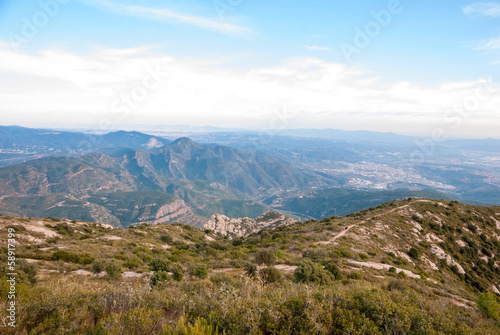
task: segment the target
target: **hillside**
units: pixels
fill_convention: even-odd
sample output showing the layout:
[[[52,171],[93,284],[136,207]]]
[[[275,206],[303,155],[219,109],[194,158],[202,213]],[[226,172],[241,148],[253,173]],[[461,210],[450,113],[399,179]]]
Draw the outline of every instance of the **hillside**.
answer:
[[[335,183],[332,179],[325,178],[310,171],[305,171],[269,155],[249,153],[218,145],[199,145],[187,138],[180,138],[171,144],[150,150],[127,148],[109,148],[107,154],[95,153],[78,157],[47,157],[0,169],[0,211],[13,215],[42,217],[49,216],[104,222],[120,227],[143,222],[174,222],[179,220],[200,227],[214,214],[223,214],[238,217],[249,216],[255,218],[270,210],[268,206],[260,203],[257,198],[286,190],[294,190],[306,187],[328,185]],[[185,207],[182,211],[190,217],[180,216],[161,206],[180,200],[179,206]],[[119,144],[109,140],[110,134],[105,137],[112,144]],[[146,217],[139,214],[147,212]]]
[[[434,199],[455,200],[455,199],[443,193],[432,190],[410,190],[406,189],[392,190],[379,190],[375,191],[363,190],[358,190],[346,188],[327,188],[321,189],[302,190],[297,192],[289,192],[267,198],[262,202],[276,210],[280,210],[296,214],[306,218],[319,219],[330,216],[344,216],[356,212],[394,200],[411,197],[430,198]]]
[[[344,217],[333,217],[288,225],[255,233],[245,238],[225,239],[208,230],[202,231],[183,224],[142,225],[125,229],[115,229],[95,223],[54,219],[35,219],[0,217],[0,240],[6,246],[7,229],[14,231],[18,242],[16,252],[20,284],[17,298],[19,330],[32,333],[120,333],[125,330],[130,334],[275,334],[498,334],[500,325],[498,320],[500,279],[500,207],[484,207],[465,205],[456,202],[421,199],[410,199],[388,203]],[[0,317],[5,318],[5,302],[1,301]],[[1,280],[1,294],[6,294],[6,280]],[[1,258],[7,261],[6,249],[2,248]]]

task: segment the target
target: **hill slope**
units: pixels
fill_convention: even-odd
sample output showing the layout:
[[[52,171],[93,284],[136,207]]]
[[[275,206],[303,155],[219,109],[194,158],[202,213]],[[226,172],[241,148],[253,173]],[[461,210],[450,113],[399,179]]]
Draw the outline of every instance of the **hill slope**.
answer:
[[[500,207],[469,206],[453,202],[422,199],[410,199],[384,204],[343,218],[335,217],[283,226],[229,241],[211,233],[183,225],[143,225],[128,229],[116,229],[92,223],[51,219],[41,220],[0,217],[0,240],[5,246],[9,228],[19,242],[16,250],[19,291],[17,296],[19,332],[47,333],[62,332],[84,333],[91,332],[111,333],[125,331],[131,334],[175,334],[198,333],[205,334],[278,333],[313,334],[498,334],[499,293],[500,275],[498,256],[500,252]],[[6,250],[1,249],[0,258],[7,260]],[[6,294],[7,285],[0,285],[1,294]],[[2,307],[0,317],[7,315]]]

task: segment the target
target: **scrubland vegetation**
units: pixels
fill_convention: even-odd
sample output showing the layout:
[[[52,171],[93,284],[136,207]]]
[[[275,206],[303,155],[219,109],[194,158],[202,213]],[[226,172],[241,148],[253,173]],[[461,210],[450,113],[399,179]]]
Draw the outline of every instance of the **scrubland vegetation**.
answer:
[[[0,304],[1,333],[12,334],[499,334],[499,295],[493,292],[500,279],[496,256],[500,251],[500,243],[496,235],[499,208],[476,207],[447,202],[419,202],[406,200],[383,205],[343,218],[335,217],[286,226],[231,240],[181,224],[131,227],[127,229],[110,229],[97,224],[47,218],[43,220],[0,217],[2,242],[1,264],[7,264],[5,244],[7,228],[14,228],[19,242],[16,250],[18,279],[17,294],[17,327],[13,329],[5,324],[7,303],[4,298]],[[466,273],[430,252],[438,246],[464,269]],[[6,279],[7,269],[1,268],[0,295],[5,298],[9,289]],[[326,243],[341,232],[346,234],[331,243]]]

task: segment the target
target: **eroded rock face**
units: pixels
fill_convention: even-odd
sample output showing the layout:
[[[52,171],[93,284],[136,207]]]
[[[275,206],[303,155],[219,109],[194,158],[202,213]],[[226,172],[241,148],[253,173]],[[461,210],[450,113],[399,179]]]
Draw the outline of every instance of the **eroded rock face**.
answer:
[[[178,199],[169,204],[163,206],[155,213],[150,213],[150,215],[144,215],[138,219],[140,221],[149,224],[157,224],[177,221],[192,224],[199,223],[195,216],[188,207],[183,200]]]
[[[465,274],[465,272],[462,266],[458,263],[449,255],[444,251],[436,245],[432,245],[430,250],[438,259],[445,260],[448,265],[451,266],[456,266],[460,274]]]
[[[221,214],[214,214],[209,221],[205,224],[203,228],[212,230],[214,233],[218,233],[223,236],[227,236],[230,238],[247,236],[250,234],[265,228],[274,228],[279,226],[293,224],[295,220],[284,215],[273,212],[268,212],[255,219],[247,218],[230,218]]]

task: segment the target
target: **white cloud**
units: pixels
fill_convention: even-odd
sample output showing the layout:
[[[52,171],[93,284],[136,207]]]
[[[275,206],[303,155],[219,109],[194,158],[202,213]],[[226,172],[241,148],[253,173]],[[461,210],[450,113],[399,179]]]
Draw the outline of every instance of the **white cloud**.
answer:
[[[495,50],[500,49],[500,37],[496,38],[494,38],[487,41],[482,42],[477,48],[479,50]]]
[[[468,15],[476,16],[489,17],[500,17],[500,3],[492,2],[482,2],[478,3],[474,3],[470,5],[466,6],[462,8],[464,13]]]
[[[140,6],[126,5],[105,0],[81,0],[87,4],[97,6],[104,7],[116,13],[132,16],[140,17],[170,23],[180,23],[195,26],[200,28],[225,34],[241,36],[249,36],[255,33],[252,29],[239,25],[231,23],[215,18],[192,15],[180,12],[167,8],[155,8]]]
[[[313,45],[314,46],[304,45],[303,47],[309,50],[322,51],[331,51],[331,48],[319,46]]]
[[[3,119],[13,123],[25,123],[28,114],[33,123],[43,121],[47,112],[53,113],[48,122],[97,123],[103,118],[110,117],[117,122],[133,124],[183,124],[262,128],[272,128],[276,113],[286,110],[287,127],[350,128],[403,132],[427,132],[431,126],[447,127],[458,116],[469,126],[448,131],[460,135],[497,136],[500,125],[498,110],[500,103],[500,87],[496,86],[492,94],[485,87],[495,86],[489,79],[466,82],[450,83],[429,87],[410,82],[382,83],[374,74],[354,66],[327,62],[314,58],[296,58],[274,67],[256,68],[249,71],[227,70],[213,63],[194,59],[181,59],[155,54],[145,49],[128,49],[122,50],[100,49],[91,54],[81,55],[55,50],[47,50],[37,54],[10,51],[7,46],[0,47],[0,109]],[[141,87],[143,80],[152,70],[161,72],[160,86],[148,91],[145,99],[132,108],[129,114],[118,117],[112,107],[124,94],[129,95],[135,87]],[[480,102],[472,111],[464,110],[463,103],[471,100]],[[469,121],[482,126],[470,127]]]

